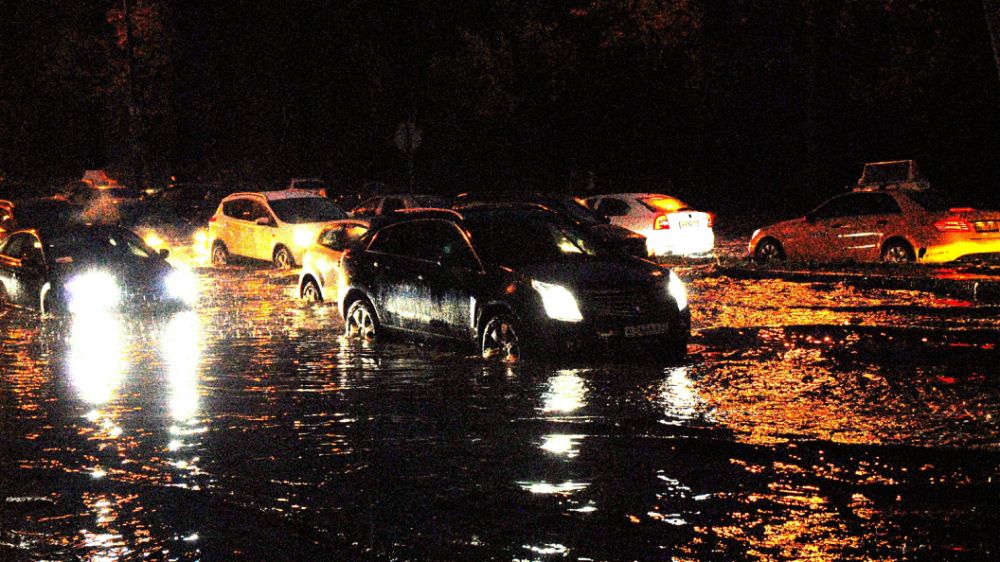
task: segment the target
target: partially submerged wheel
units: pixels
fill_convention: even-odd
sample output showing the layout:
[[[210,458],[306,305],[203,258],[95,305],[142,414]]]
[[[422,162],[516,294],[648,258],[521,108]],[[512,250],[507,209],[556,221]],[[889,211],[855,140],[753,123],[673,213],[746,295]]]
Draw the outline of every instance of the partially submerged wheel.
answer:
[[[294,266],[294,261],[290,251],[285,246],[279,246],[274,250],[273,260],[274,266],[279,269],[288,269]]]
[[[889,263],[911,263],[915,261],[915,254],[912,247],[904,241],[900,240],[892,240],[885,245],[882,252],[882,261]]]
[[[355,338],[365,341],[374,341],[377,337],[380,331],[378,321],[373,309],[366,299],[360,299],[353,302],[348,309],[345,318],[345,333],[348,338]]]
[[[785,253],[780,243],[776,240],[772,238],[765,238],[758,243],[754,253],[754,257],[757,261],[766,262],[781,260],[785,258]]]
[[[301,290],[301,297],[304,301],[315,303],[322,302],[323,300],[320,288],[317,282],[313,279],[309,278],[304,283]]]
[[[229,260],[229,254],[225,245],[221,242],[215,242],[212,247],[211,258],[212,265],[217,266],[222,266],[227,264]]]
[[[513,317],[505,313],[494,315],[486,324],[482,333],[481,348],[482,354],[485,359],[495,359],[507,363],[512,363],[520,360],[522,352],[519,329]]]

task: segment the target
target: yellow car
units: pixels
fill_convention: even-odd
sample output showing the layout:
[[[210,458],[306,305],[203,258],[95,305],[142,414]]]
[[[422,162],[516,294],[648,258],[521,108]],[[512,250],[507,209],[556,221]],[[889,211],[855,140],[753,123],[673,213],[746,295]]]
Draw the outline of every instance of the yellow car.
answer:
[[[851,192],[832,198],[803,217],[766,226],[753,233],[748,249],[750,256],[760,261],[783,259],[810,261],[833,261],[942,263],[962,258],[1000,253],[1000,211],[988,211],[957,204],[944,193],[913,184],[894,184],[886,187],[861,187]]]
[[[338,297],[337,290],[341,259],[344,253],[369,230],[370,224],[366,220],[349,219],[325,226],[320,232],[314,243],[305,250],[302,260],[302,267],[299,278],[298,293],[303,300],[314,302],[330,301],[337,302]]]

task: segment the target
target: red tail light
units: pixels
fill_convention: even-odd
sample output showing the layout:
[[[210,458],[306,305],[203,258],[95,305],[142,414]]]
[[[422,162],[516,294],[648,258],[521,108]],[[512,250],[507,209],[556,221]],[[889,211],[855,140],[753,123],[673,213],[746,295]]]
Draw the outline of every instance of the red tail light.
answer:
[[[216,222],[217,218],[217,217],[213,215],[213,216],[209,218],[208,222],[213,223],[211,222]]]
[[[706,213],[708,218],[707,222],[707,226],[711,229],[714,225],[715,219],[716,217],[714,213],[710,212]]]
[[[934,228],[941,232],[971,232],[973,229],[971,224],[965,220],[952,218],[938,221],[934,223]]]
[[[660,230],[669,229],[670,227],[667,215],[660,214],[656,216],[654,220],[653,229],[656,230]]]
[[[961,213],[972,212],[976,209],[969,207],[960,207],[958,208],[953,208],[949,209],[949,212],[954,213]]]

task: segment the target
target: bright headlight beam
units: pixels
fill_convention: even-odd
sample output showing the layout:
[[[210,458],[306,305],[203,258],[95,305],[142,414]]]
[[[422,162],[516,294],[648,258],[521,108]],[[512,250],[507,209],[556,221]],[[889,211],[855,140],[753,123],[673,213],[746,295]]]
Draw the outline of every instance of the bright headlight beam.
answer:
[[[300,247],[306,247],[310,245],[315,241],[316,233],[314,229],[308,228],[299,228],[294,231],[293,236],[293,240],[296,245]]]
[[[562,285],[545,283],[533,279],[532,286],[541,296],[545,312],[551,319],[570,322],[578,322],[583,320],[576,299],[570,291]]]
[[[192,272],[178,269],[170,272],[165,279],[165,289],[170,297],[181,301],[188,305],[192,305],[198,300],[198,281],[196,276]]]
[[[667,289],[669,294],[675,301],[679,310],[683,310],[688,307],[688,300],[686,288],[680,278],[672,271],[670,271]]]
[[[121,293],[118,283],[114,276],[104,271],[94,270],[78,275],[66,283],[66,288],[69,295],[69,310],[74,313],[98,311],[112,309],[120,303]]]

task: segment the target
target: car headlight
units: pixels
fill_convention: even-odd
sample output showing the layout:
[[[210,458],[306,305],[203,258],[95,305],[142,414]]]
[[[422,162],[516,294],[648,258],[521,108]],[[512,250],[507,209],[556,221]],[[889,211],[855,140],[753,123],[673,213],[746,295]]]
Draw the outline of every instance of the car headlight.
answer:
[[[121,292],[117,281],[113,275],[104,271],[95,270],[82,273],[69,280],[65,285],[68,295],[68,306],[70,311],[75,313],[108,310],[119,305],[121,298]]]
[[[669,273],[669,280],[667,286],[668,293],[676,303],[679,310],[684,310],[688,305],[688,300],[686,288],[680,278],[671,270]]]
[[[315,229],[309,228],[299,228],[294,231],[293,236],[293,242],[298,246],[304,248],[311,245],[316,239],[316,233]]]
[[[195,274],[189,271],[177,269],[172,271],[166,276],[164,284],[167,293],[170,298],[176,299],[181,301],[188,305],[194,305],[198,298],[198,280]]]
[[[565,287],[557,284],[551,284],[533,280],[532,287],[538,292],[541,297],[546,314],[552,319],[570,322],[583,321],[575,296]]]

